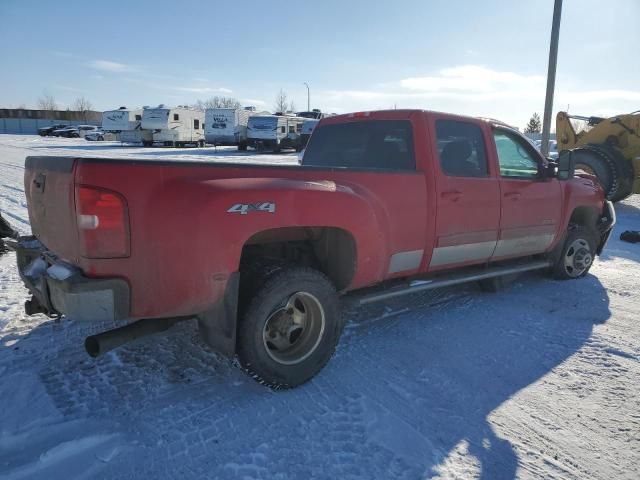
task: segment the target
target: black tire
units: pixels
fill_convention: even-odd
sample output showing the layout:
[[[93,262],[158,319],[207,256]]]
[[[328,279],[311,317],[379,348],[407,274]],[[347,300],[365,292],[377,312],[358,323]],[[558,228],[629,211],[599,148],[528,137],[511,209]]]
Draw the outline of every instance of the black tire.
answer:
[[[332,356],[340,337],[343,325],[336,290],[327,277],[318,271],[307,267],[289,266],[275,268],[264,275],[262,286],[253,291],[245,291],[257,282],[243,282],[241,298],[237,345],[238,357],[243,368],[256,380],[275,389],[291,388],[303,384],[319,372]],[[304,314],[303,327],[296,327],[295,315]],[[295,305],[295,314],[289,305]],[[286,336],[281,335],[286,327]]]
[[[555,278],[563,280],[575,279],[583,277],[587,274],[592,264],[596,254],[597,234],[593,229],[577,225],[570,225],[560,253],[556,258],[552,273]]]
[[[98,136],[97,140],[100,141],[104,141],[104,137],[102,136]]]
[[[634,173],[632,162],[624,157],[621,151],[613,145],[590,145],[588,146],[602,155],[607,157],[609,162],[613,165],[615,173],[615,191],[608,195],[608,199],[614,202],[620,201],[631,195],[633,191]]]
[[[246,151],[247,149],[247,144],[245,143],[239,143],[238,148],[239,151]]]
[[[589,145],[573,150],[576,161],[576,170],[579,170],[581,167],[596,176],[604,189],[606,198],[614,202],[619,201],[627,197],[632,193],[633,179],[633,170],[630,162],[624,158],[620,152],[613,147],[602,145]]]
[[[273,148],[273,153],[280,153],[281,151],[281,145],[276,143]]]

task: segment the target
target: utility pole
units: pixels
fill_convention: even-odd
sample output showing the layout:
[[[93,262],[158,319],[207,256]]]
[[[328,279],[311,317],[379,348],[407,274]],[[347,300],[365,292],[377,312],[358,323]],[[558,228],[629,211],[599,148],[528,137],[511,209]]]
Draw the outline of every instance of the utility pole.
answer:
[[[311,111],[310,106],[310,90],[309,86],[307,82],[303,82],[307,89],[307,94],[308,92],[307,99],[308,100],[307,102],[308,106],[307,111]]]
[[[542,138],[541,153],[546,157],[549,153],[549,146],[551,119],[552,114],[556,72],[558,47],[559,34],[562,5],[562,0],[555,0],[554,6],[549,57],[545,104],[543,120]]]

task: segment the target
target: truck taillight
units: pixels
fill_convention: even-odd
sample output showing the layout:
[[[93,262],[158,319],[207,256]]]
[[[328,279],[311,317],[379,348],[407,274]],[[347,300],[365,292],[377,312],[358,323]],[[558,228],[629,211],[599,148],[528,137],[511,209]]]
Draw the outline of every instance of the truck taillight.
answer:
[[[120,194],[104,189],[86,186],[76,186],[76,213],[81,255],[86,258],[119,258],[129,256],[130,247],[128,211],[125,199]]]

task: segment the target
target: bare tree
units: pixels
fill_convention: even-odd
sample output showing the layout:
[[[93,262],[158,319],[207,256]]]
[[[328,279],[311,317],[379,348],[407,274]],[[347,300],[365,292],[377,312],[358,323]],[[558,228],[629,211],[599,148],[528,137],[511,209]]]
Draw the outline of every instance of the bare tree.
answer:
[[[72,110],[80,112],[84,121],[87,122],[87,112],[92,109],[92,105],[90,101],[83,96],[76,98],[72,104],[71,109]]]
[[[289,106],[288,101],[288,97],[286,93],[283,89],[281,89],[276,96],[274,106],[274,111],[277,113],[284,113],[288,110]]]
[[[48,110],[50,111],[59,109],[54,97],[46,90],[44,90],[42,96],[38,98],[38,108],[41,110]]]
[[[81,112],[86,112],[92,109],[92,105],[90,101],[83,96],[76,98],[72,104],[72,110],[78,111]]]
[[[210,108],[240,108],[241,104],[238,100],[232,97],[215,96],[205,100],[197,100],[195,104],[192,105],[193,107],[198,109],[203,110]]]
[[[296,107],[294,102],[295,101],[291,100],[288,109],[288,111],[294,112],[296,111]]]

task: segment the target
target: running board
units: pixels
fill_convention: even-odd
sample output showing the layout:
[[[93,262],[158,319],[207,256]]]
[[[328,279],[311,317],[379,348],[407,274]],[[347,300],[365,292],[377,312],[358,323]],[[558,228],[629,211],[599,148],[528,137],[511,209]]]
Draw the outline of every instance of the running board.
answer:
[[[418,292],[492,278],[548,268],[552,265],[552,261],[545,260],[541,261],[535,261],[524,264],[507,266],[491,267],[481,270],[475,270],[475,272],[455,273],[448,275],[444,275],[438,278],[421,280],[417,279],[412,281],[406,286],[393,288],[380,292],[375,292],[363,295],[359,299],[359,304],[362,305]]]

